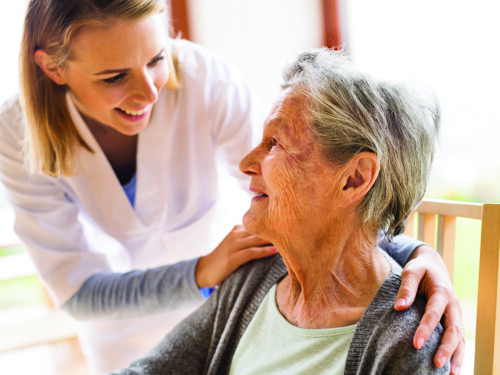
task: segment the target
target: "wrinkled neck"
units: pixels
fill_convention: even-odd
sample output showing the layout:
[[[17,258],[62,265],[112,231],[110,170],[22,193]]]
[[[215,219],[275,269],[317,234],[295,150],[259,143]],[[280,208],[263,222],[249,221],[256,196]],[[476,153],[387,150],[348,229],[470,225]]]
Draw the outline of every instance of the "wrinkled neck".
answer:
[[[389,263],[376,244],[376,231],[349,225],[341,225],[334,230],[319,237],[310,235],[309,241],[297,241],[300,245],[285,243],[282,248],[277,245],[287,267],[289,275],[278,284],[277,294],[277,304],[284,317],[293,324],[306,328],[322,328],[343,326],[357,323],[391,270]]]

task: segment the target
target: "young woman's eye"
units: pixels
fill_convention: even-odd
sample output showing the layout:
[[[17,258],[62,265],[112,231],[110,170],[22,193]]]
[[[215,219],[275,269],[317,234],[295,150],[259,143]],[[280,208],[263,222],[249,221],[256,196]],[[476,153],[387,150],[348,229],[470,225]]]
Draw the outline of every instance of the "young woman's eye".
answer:
[[[149,63],[148,65],[151,67],[155,66],[158,62],[164,59],[166,57],[163,55],[159,55],[161,56],[158,56]]]
[[[118,83],[122,81],[125,77],[125,74],[123,73],[121,73],[117,75],[109,78],[103,79],[103,81],[104,83],[109,85]]]

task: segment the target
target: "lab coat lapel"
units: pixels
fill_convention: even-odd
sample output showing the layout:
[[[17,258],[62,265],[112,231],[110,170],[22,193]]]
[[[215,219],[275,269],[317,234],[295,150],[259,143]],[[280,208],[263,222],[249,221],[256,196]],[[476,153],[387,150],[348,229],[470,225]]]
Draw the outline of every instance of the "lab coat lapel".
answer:
[[[94,152],[92,153],[82,148],[78,154],[78,165],[77,176],[71,177],[69,181],[82,204],[96,222],[109,232],[119,234],[127,233],[129,235],[144,231],[145,227],[130,204],[126,195],[105,155],[78,112],[68,94],[67,99],[69,111],[80,135]]]
[[[168,154],[164,148],[167,143],[167,139],[169,135],[169,127],[177,114],[175,100],[176,102],[176,96],[174,92],[163,89],[153,111],[150,123],[146,129],[139,135],[137,166],[137,179],[136,202],[135,201],[136,212],[141,222],[148,227],[158,225],[164,222],[168,211],[167,202],[165,198],[169,191],[167,186],[166,169]]]

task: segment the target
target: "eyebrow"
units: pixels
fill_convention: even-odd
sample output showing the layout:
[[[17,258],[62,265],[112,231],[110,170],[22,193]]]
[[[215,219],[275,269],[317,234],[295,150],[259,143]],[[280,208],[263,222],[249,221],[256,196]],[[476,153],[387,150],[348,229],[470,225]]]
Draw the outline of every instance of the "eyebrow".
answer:
[[[105,75],[114,74],[125,73],[131,70],[130,68],[126,68],[122,69],[109,69],[98,72],[94,74],[94,76]],[[158,54],[153,57],[150,61],[151,62],[156,59],[165,51],[165,47],[163,47]]]

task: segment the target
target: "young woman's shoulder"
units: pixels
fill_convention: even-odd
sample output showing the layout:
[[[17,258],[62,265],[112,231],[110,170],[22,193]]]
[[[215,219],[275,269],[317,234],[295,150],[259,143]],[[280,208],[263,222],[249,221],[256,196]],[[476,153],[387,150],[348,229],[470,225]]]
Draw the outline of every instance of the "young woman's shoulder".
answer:
[[[4,143],[9,144],[13,147],[13,143],[22,144],[22,139],[24,134],[23,127],[23,116],[20,101],[17,94],[9,98],[0,105],[0,140]]]
[[[18,93],[10,96],[10,97],[0,104],[0,120],[4,121],[17,120],[22,119],[22,111]]]
[[[194,79],[199,82],[208,79],[212,81],[225,81],[230,82],[236,79],[240,79],[239,72],[220,56],[203,46],[186,40],[178,39],[173,39],[171,42],[172,53],[176,62],[177,68],[180,75],[181,82],[184,80]]]

